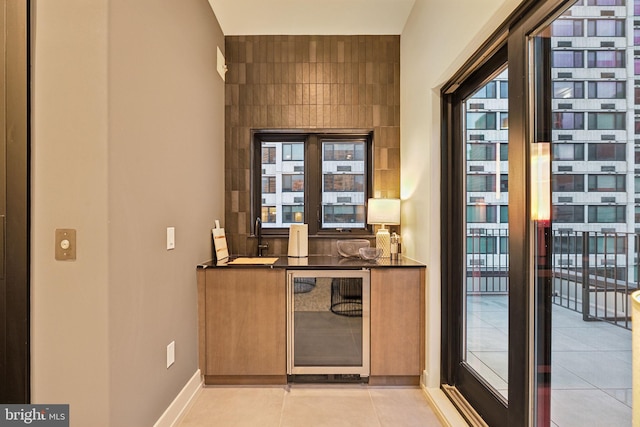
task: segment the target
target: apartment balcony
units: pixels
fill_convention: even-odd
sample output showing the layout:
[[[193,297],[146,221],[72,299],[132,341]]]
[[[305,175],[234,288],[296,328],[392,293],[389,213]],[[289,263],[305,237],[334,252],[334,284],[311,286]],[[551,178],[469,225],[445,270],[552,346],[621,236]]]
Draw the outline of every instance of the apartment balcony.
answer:
[[[553,293],[552,330],[551,411],[552,425],[565,427],[606,425],[631,426],[632,412],[632,355],[630,294],[638,288],[637,264],[640,247],[640,235],[625,233],[577,232],[554,232],[552,279]],[[484,234],[468,235],[467,240],[468,251],[467,272],[467,334],[468,358],[474,368],[507,399],[508,275],[508,255],[501,246],[508,236],[506,230],[486,230]]]

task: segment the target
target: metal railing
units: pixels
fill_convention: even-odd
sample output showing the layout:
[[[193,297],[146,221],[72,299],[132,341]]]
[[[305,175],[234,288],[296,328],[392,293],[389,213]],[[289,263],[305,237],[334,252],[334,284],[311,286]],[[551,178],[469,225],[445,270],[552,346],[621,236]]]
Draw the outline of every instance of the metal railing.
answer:
[[[581,313],[585,321],[605,321],[631,330],[631,307],[630,294],[638,288],[638,262],[640,250],[640,236],[632,233],[567,231],[553,231],[552,248],[553,257],[552,270],[553,302],[557,305]],[[508,279],[508,231],[496,229],[470,230],[467,239],[467,294],[507,294],[509,286]]]

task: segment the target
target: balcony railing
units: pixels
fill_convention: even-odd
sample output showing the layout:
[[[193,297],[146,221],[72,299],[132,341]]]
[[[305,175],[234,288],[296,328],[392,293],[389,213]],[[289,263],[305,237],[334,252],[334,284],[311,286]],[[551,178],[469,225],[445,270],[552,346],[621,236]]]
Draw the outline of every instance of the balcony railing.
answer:
[[[566,231],[554,231],[552,242],[552,270],[553,302],[558,305],[582,313],[584,321],[605,321],[631,330],[631,309],[630,294],[638,288],[638,263],[640,248],[640,235],[629,233]],[[467,294],[508,294],[508,230],[485,230],[470,230],[467,237]]]

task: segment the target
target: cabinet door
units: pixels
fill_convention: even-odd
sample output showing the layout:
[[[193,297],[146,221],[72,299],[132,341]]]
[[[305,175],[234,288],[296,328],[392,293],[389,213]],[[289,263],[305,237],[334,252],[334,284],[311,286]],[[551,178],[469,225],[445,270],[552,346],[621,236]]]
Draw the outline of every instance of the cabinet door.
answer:
[[[397,268],[391,269],[380,268],[371,270],[371,376],[419,376],[423,368],[424,350],[424,268]]]
[[[286,347],[285,270],[277,269],[249,268],[235,268],[208,269],[206,279],[205,297],[206,309],[206,332],[205,336],[206,356],[206,375],[286,375]]]

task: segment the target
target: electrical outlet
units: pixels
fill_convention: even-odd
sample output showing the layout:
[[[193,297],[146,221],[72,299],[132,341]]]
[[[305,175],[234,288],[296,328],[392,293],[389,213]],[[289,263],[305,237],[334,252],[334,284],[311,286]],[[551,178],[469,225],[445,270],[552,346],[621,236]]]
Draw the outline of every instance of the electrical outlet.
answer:
[[[175,361],[175,341],[172,341],[167,347],[166,359],[167,363],[167,370]]]

